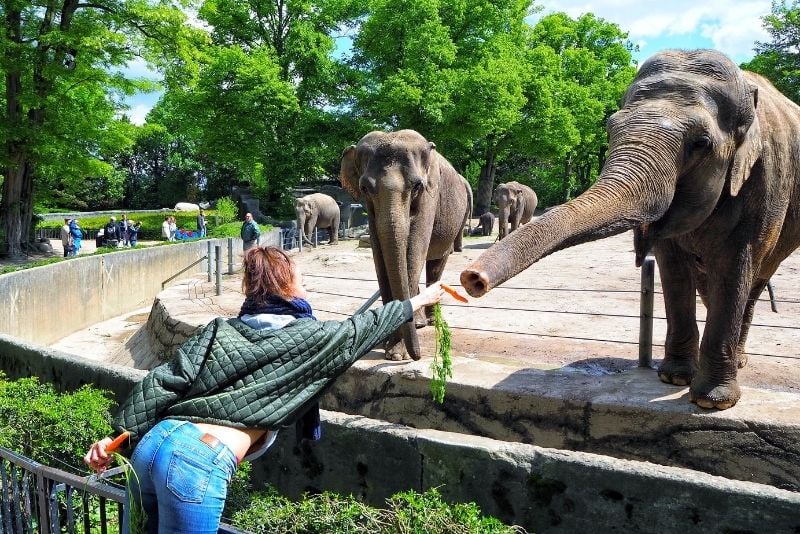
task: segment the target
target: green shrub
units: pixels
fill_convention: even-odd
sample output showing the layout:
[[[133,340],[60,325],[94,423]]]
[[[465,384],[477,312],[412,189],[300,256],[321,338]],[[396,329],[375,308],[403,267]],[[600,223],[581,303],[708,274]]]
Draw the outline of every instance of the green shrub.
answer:
[[[238,209],[238,204],[231,198],[226,196],[218,199],[216,205],[216,214],[220,220],[220,224],[230,223],[237,219]]]
[[[379,509],[365,505],[351,496],[345,497],[327,492],[314,496],[307,496],[296,502],[281,496],[273,487],[253,495],[250,506],[233,514],[233,526],[259,534],[275,532],[312,534],[345,533],[393,533],[444,533],[507,534],[519,532],[517,528],[505,525],[497,519],[481,515],[479,508],[474,503],[450,505],[442,501],[439,491],[434,488],[422,494],[412,491],[399,493],[388,499],[386,509]]]
[[[24,378],[10,382],[0,371],[0,445],[18,452],[41,463],[70,471],[67,466],[83,468],[82,459],[91,443],[111,433],[110,410],[113,403],[109,394],[90,386],[85,386],[71,393],[57,393],[51,383],[39,383],[38,377]]]
[[[240,237],[240,234],[243,222],[229,222],[231,223],[221,224],[209,230],[209,237],[217,238],[236,237]],[[264,225],[258,224],[262,234],[272,230],[274,226],[268,225]]]

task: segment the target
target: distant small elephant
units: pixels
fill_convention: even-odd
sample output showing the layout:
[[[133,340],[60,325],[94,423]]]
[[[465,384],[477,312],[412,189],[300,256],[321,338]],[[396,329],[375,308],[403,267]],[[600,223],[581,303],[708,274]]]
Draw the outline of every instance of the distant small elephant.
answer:
[[[503,239],[510,232],[527,223],[531,220],[538,203],[537,195],[531,188],[515,181],[498,185],[494,193],[494,200],[499,209],[499,229],[498,239]],[[508,228],[509,221],[511,225],[510,231]]]
[[[297,221],[297,226],[300,233],[300,239],[313,247],[314,245],[309,238],[314,232],[315,228],[328,228],[330,236],[328,244],[336,244],[338,240],[338,234],[340,219],[340,209],[335,199],[328,195],[320,193],[315,193],[296,199],[295,206]]]
[[[477,226],[472,230],[471,235],[475,236],[477,235],[486,236],[490,236],[492,233],[495,220],[495,216],[490,212],[486,212],[479,217],[479,222]]]

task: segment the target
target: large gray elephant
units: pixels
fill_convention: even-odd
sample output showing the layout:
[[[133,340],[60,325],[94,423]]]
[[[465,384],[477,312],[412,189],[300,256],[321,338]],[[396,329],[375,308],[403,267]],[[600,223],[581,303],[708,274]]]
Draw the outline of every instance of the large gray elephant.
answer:
[[[328,195],[321,193],[313,193],[296,199],[295,206],[298,230],[302,241],[314,247],[310,239],[316,228],[328,228],[330,236],[328,244],[336,244],[338,240],[338,234],[340,219],[340,209],[335,199]]]
[[[531,188],[516,181],[512,181],[496,186],[494,193],[494,200],[499,210],[499,229],[498,238],[502,239],[510,232],[527,223],[532,219],[538,200],[536,193]],[[512,226],[508,231],[508,222]]]
[[[366,206],[374,261],[382,300],[407,299],[418,294],[421,273],[424,265],[427,285],[439,280],[451,252],[461,250],[463,228],[471,213],[472,192],[468,183],[436,149],[434,144],[414,130],[402,130],[391,133],[372,131],[342,153],[340,178],[342,186]],[[386,359],[399,360],[410,357],[416,360],[421,357],[415,326],[408,322],[386,346]],[[425,317],[417,316],[415,322],[418,327],[426,325]]]
[[[471,295],[479,297],[553,251],[633,229],[637,266],[652,249],[659,267],[667,318],[666,353],[657,373],[664,382],[690,386],[690,400],[705,408],[729,409],[741,396],[736,369],[747,363],[744,348],[756,301],[779,264],[800,245],[800,109],[760,76],[742,71],[724,55],[711,50],[661,52],[645,62],[627,91],[620,110],[608,120],[609,154],[598,181],[580,197],[553,209],[488,250],[460,274],[462,283]],[[707,308],[707,321],[700,341],[696,318],[696,290]]]

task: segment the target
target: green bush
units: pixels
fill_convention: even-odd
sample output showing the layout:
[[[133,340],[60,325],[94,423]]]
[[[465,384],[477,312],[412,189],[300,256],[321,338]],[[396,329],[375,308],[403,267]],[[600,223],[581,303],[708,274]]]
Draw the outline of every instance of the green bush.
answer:
[[[442,501],[439,491],[434,488],[422,494],[412,491],[399,493],[387,500],[388,508],[382,509],[367,506],[351,496],[345,497],[327,492],[314,496],[307,496],[296,502],[280,495],[275,489],[271,488],[254,494],[248,507],[233,514],[233,526],[259,534],[276,532],[313,534],[348,533],[352,534],[397,533],[442,533],[509,534],[522,531],[517,528],[505,525],[497,519],[481,515],[479,508],[474,503],[450,505]]]
[[[108,393],[89,386],[85,386],[71,393],[57,393],[50,383],[40,383],[37,377],[24,378],[10,382],[0,371],[0,445],[10,449],[44,464],[67,470],[67,466],[78,467],[80,472],[85,472],[82,459],[91,443],[111,433],[110,412],[113,401]]]
[[[221,224],[209,230],[209,237],[217,238],[236,237],[240,237],[240,234],[243,222],[229,222],[231,223]],[[264,225],[258,224],[262,234],[272,230],[274,226],[268,225]]]
[[[216,206],[216,214],[220,220],[220,224],[230,223],[237,219],[238,210],[238,206],[232,198],[226,196],[218,199]]]

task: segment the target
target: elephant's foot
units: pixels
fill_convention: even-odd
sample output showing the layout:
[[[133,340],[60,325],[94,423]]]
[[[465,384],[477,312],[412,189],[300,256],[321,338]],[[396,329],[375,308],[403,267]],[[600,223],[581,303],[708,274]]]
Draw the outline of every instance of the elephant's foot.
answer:
[[[691,384],[690,391],[690,400],[702,408],[709,409],[715,408],[721,410],[729,409],[736,404],[741,396],[741,391],[735,378],[726,380],[721,383],[717,380],[709,378],[702,377],[698,375]]]
[[[693,360],[684,358],[674,358],[666,357],[658,369],[658,376],[662,382],[678,386],[686,386],[691,383],[696,372],[696,365]]]
[[[404,352],[394,352],[387,350],[385,353],[385,359],[391,361],[402,361],[411,359],[409,355],[403,351]]]

